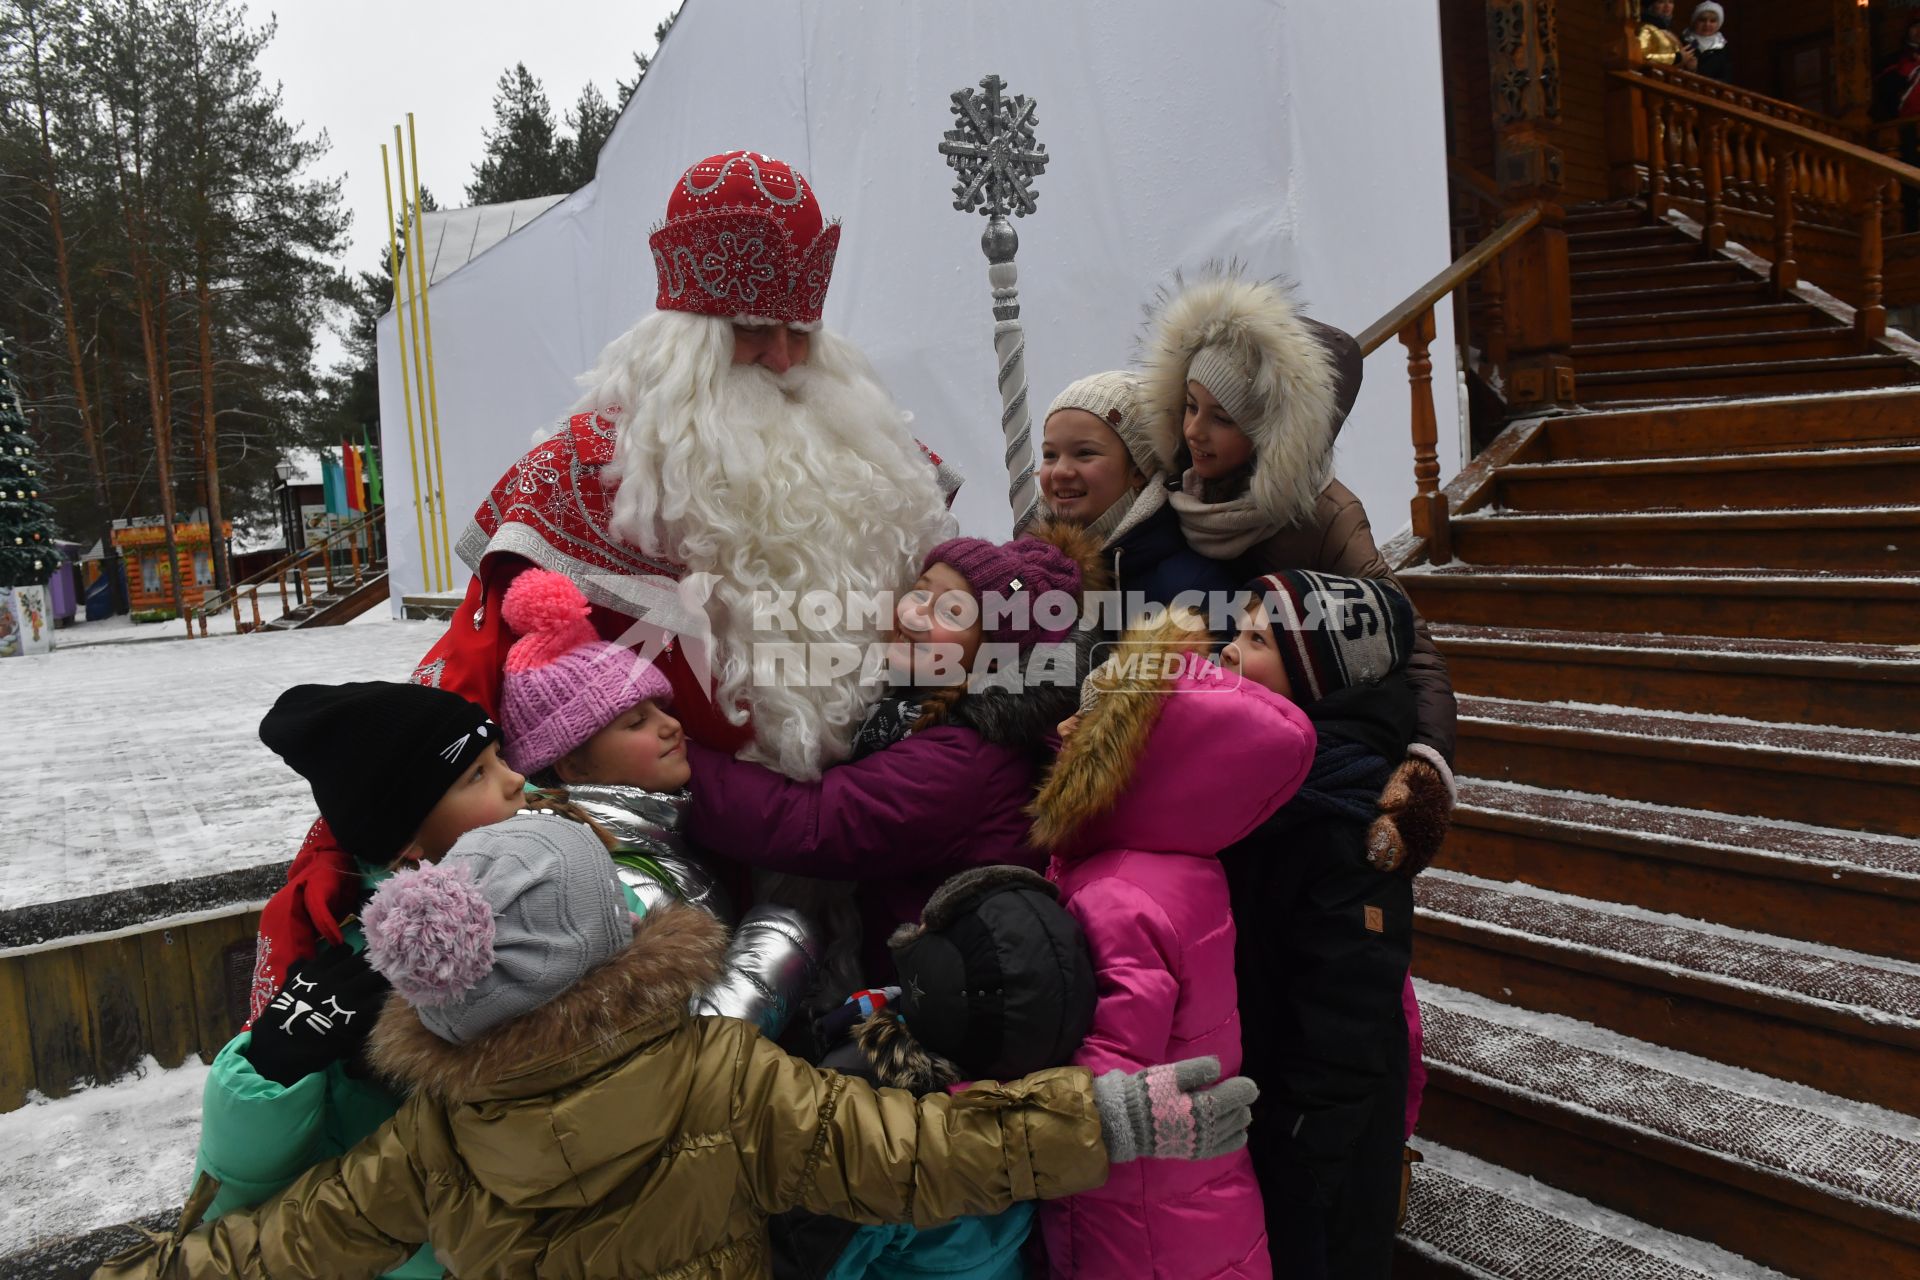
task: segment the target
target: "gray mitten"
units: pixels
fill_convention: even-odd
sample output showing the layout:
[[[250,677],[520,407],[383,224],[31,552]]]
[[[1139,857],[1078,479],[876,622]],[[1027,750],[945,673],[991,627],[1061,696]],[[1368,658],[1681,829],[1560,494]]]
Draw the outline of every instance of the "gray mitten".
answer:
[[[1251,1106],[1259,1094],[1253,1081],[1240,1075],[1216,1084],[1222,1071],[1217,1057],[1202,1057],[1151,1067],[1137,1073],[1109,1072],[1095,1079],[1093,1091],[1111,1164],[1144,1157],[1205,1160],[1232,1152],[1245,1145]]]

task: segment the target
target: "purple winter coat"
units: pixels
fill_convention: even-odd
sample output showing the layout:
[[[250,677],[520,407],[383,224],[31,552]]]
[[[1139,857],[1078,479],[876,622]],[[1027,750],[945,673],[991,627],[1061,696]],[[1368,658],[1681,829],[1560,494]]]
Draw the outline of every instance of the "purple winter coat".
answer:
[[[863,931],[862,962],[875,981],[893,971],[885,940],[898,925],[918,920],[930,893],[955,872],[969,867],[1013,863],[1041,870],[1045,858],[1027,842],[1030,823],[1023,811],[1031,798],[1038,768],[1033,748],[990,742],[973,728],[951,724],[929,727],[861,759],[829,768],[817,782],[797,782],[767,768],[689,742],[692,801],[686,816],[688,834],[703,848],[752,867],[858,882]]]
[[[1056,853],[1048,870],[1092,949],[1099,993],[1092,1030],[1073,1061],[1097,1074],[1206,1055],[1218,1056],[1224,1076],[1238,1072],[1241,1048],[1228,885],[1216,853],[1249,834],[1293,795],[1308,774],[1317,742],[1312,723],[1292,702],[1202,663],[1160,690],[1158,720],[1150,693],[1107,694],[1081,721],[1036,803],[1037,833]],[[1108,1280],[1271,1276],[1260,1193],[1245,1149],[1204,1163],[1149,1159],[1116,1166],[1104,1187],[1039,1206],[1053,1275]]]

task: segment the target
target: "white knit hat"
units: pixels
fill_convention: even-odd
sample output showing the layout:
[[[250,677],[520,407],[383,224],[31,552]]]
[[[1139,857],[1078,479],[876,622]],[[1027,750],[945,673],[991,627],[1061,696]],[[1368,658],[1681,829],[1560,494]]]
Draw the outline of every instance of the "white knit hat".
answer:
[[[1060,393],[1048,407],[1047,416],[1064,409],[1077,409],[1090,413],[1110,427],[1121,439],[1135,467],[1150,477],[1159,467],[1147,420],[1143,413],[1138,376],[1128,371],[1116,370],[1091,374],[1072,383]]]

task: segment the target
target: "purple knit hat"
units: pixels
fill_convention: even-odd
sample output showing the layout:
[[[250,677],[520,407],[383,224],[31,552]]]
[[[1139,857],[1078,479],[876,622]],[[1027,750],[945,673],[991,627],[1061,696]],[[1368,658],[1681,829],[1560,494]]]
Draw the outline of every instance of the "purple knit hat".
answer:
[[[544,769],[580,746],[621,715],[648,699],[665,704],[672,693],[668,680],[653,665],[622,646],[600,640],[588,620],[589,603],[565,574],[532,568],[521,573],[509,587],[502,605],[503,620],[522,637],[513,644],[506,659],[501,708],[507,762],[518,772],[531,775]]]
[[[1052,543],[1032,536],[997,545],[982,539],[964,537],[949,540],[935,547],[923,561],[922,574],[935,563],[946,563],[963,576],[981,606],[983,626],[983,641],[1014,644],[1024,649],[1043,642],[1056,642],[1064,638],[1072,624],[1054,630],[1041,624],[1051,612],[1041,601],[1049,592],[1061,592],[1077,600],[1082,587],[1082,569],[1066,552]]]

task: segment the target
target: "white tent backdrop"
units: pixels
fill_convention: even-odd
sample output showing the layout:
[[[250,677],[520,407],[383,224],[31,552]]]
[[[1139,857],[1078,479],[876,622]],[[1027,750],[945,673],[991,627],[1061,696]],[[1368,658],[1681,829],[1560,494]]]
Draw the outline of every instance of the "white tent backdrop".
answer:
[[[575,375],[651,306],[656,286],[647,239],[681,170],[704,155],[742,146],[794,162],[844,229],[825,322],[862,346],[914,420],[915,433],[969,477],[955,507],[966,532],[1004,537],[1009,525],[981,218],[951,208],[951,172],[936,151],[953,91],[992,71],[1038,102],[1039,135],[1051,154],[1035,215],[1018,221],[1021,295],[1036,432],[1047,402],[1073,377],[1129,363],[1142,329],[1143,307],[1175,270],[1226,257],[1297,281],[1313,315],[1356,332],[1444,265],[1448,254],[1438,16],[1395,0],[1215,0],[1179,7],[1150,0],[971,0],[957,4],[889,0],[690,0],[600,156],[596,180],[430,288],[436,379],[452,538],[503,472],[576,398]],[[1340,439],[1338,474],[1362,495],[1381,540],[1405,525],[1413,486],[1404,355],[1394,342],[1369,359],[1365,389]],[[393,316],[379,326],[380,387],[394,593],[423,590]],[[1459,456],[1450,324],[1443,309],[1434,356],[1443,470]]]

